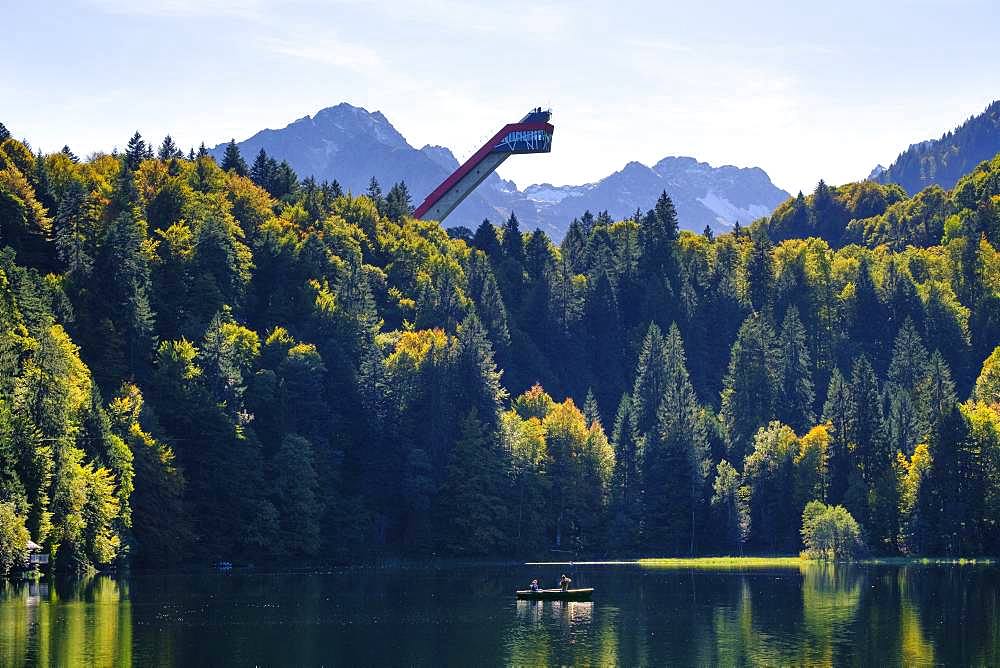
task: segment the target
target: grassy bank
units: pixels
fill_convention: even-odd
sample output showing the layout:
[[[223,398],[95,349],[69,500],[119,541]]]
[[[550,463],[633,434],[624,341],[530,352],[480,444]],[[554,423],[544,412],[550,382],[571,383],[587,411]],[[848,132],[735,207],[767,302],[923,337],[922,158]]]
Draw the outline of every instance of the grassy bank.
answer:
[[[731,570],[750,569],[783,568],[796,568],[808,561],[798,556],[781,556],[779,557],[713,557],[691,558],[650,558],[640,559],[636,562],[641,566],[648,568],[671,569]]]
[[[641,567],[671,569],[698,569],[709,570],[713,569],[726,570],[780,568],[796,568],[813,564],[830,563],[799,556],[779,556],[777,557],[716,557],[694,558],[652,558],[640,559],[636,561]],[[857,565],[930,566],[937,565],[979,566],[994,566],[999,562],[993,558],[945,558],[923,557],[888,557],[886,558],[871,558],[837,563],[849,563]]]

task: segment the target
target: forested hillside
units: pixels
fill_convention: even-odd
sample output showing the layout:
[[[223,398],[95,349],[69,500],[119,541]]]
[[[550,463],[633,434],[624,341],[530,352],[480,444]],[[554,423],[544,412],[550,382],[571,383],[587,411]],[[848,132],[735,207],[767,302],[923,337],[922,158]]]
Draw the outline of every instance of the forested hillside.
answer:
[[[845,506],[861,524],[868,547],[877,554],[996,554],[1000,546],[1000,227],[1000,158],[982,166],[950,192],[928,190],[915,197],[874,183],[826,189],[784,204],[768,223],[717,237],[681,232],[669,196],[628,221],[583,215],[557,247],[542,233],[521,231],[516,218],[451,237],[438,224],[411,220],[405,185],[350,198],[337,185],[306,180],[264,156],[249,167],[233,146],[220,167],[204,150],[183,157],[169,137],[155,150],[136,133],[124,153],[77,158],[70,149],[38,155],[0,128],[0,507],[9,536],[21,526],[54,554],[59,568],[217,558],[240,560],[295,556],[317,561],[360,559],[373,554],[529,556],[556,548],[581,556],[799,551],[802,511],[811,499]],[[887,232],[853,237],[851,220],[887,220]],[[851,211],[825,223],[831,201]],[[943,218],[928,212],[940,197]]]
[[[992,158],[1000,149],[1000,101],[994,101],[980,114],[969,118],[966,122],[935,140],[930,140],[911,145],[907,150],[901,153],[890,167],[877,175],[876,179],[882,183],[898,183],[908,192],[913,194],[934,184],[947,189],[954,186],[959,179],[981,162]]]

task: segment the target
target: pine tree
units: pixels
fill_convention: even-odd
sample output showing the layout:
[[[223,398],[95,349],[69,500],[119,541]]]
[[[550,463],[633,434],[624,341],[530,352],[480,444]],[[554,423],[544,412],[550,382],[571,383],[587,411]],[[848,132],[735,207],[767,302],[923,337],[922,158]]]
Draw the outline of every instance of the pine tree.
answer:
[[[748,296],[753,308],[758,312],[762,312],[771,305],[774,276],[773,261],[771,256],[772,250],[772,245],[764,225],[758,225],[751,228],[751,248],[746,267],[747,276]]]
[[[11,135],[7,128],[0,122],[0,142],[2,142],[9,138]]]
[[[221,167],[225,172],[233,171],[240,176],[247,176],[248,172],[248,168],[234,139],[232,139],[226,147]]]
[[[126,168],[130,171],[135,171],[146,157],[147,151],[146,144],[137,130],[129,140],[124,158]]]
[[[633,403],[629,394],[624,394],[619,404],[612,433],[612,444],[615,454],[615,462],[611,485],[609,545],[618,549],[635,549],[639,547],[642,538],[643,504],[643,487],[641,463],[643,459],[642,439],[639,435],[632,407]]]
[[[702,492],[708,468],[707,443],[698,414],[696,397],[687,372],[683,343],[678,328],[673,325],[664,341],[664,391],[657,412],[657,427],[654,437],[646,443],[644,466],[645,484],[646,532],[653,546],[665,549],[670,553],[694,553],[697,518],[703,508]]]
[[[577,274],[585,273],[588,269],[586,252],[587,238],[582,226],[579,220],[574,219],[570,224],[564,237],[560,247],[562,253],[572,271]]]
[[[591,290],[587,291],[584,315],[585,339],[588,365],[595,379],[600,379],[596,395],[598,403],[608,406],[625,390],[623,341],[624,335],[615,290],[607,271],[602,271],[596,276],[592,276],[589,282]]]
[[[488,436],[488,429],[478,418],[474,409],[462,418],[458,439],[452,448],[447,470],[447,476],[439,496],[442,521],[439,527],[442,546],[455,553],[477,555],[494,555],[503,551],[509,539],[503,530],[507,520],[507,512],[504,496],[504,472],[497,447]]]
[[[773,329],[765,317],[759,314],[750,314],[741,326],[731,350],[729,369],[724,380],[724,388],[722,394],[722,414],[730,439],[730,458],[734,461],[741,463],[750,450],[757,429],[767,424],[774,418],[776,398],[779,385],[779,352],[775,345],[775,335]]]
[[[157,158],[162,161],[178,158],[182,158],[183,154],[177,146],[172,137],[168,134],[164,138],[157,152]]]
[[[664,190],[653,209],[646,214],[639,228],[638,238],[640,253],[638,262],[637,279],[643,291],[641,302],[646,313],[656,322],[664,327],[673,320],[676,312],[675,299],[676,284],[678,280],[678,263],[676,255],[676,243],[678,236],[678,223],[675,209],[671,199]]]
[[[879,372],[886,370],[888,343],[885,337],[888,329],[887,313],[874,284],[867,259],[862,258],[859,268],[850,315],[848,334],[848,344],[844,350],[844,363],[863,354]]]
[[[68,145],[64,145],[60,152],[69,158],[71,162],[75,163],[79,163],[79,159],[72,151]]]
[[[519,222],[513,211],[503,227],[502,246],[502,250],[505,258],[510,262],[515,264],[519,267],[523,267],[525,258],[523,239],[519,227]]]
[[[155,316],[149,303],[150,275],[148,261],[142,250],[143,233],[140,225],[129,214],[125,213],[117,217],[110,225],[101,257],[98,262],[98,271],[107,281],[107,300],[108,316],[123,336],[128,370],[117,370],[106,367],[101,369],[111,383],[106,389],[114,388],[124,375],[142,373],[155,342]]]
[[[898,495],[894,468],[894,456],[888,440],[877,377],[870,362],[863,356],[856,360],[852,369],[848,423],[849,441],[853,447],[853,457],[863,488],[848,494],[846,506],[853,516],[860,518],[868,533],[870,545],[881,551],[893,551],[898,533]]]
[[[776,405],[778,418],[798,433],[803,434],[814,422],[813,404],[815,395],[811,374],[811,363],[806,341],[805,332],[795,307],[790,307],[786,313],[779,338],[780,387]]]
[[[475,314],[470,314],[459,327],[456,338],[456,358],[455,363],[458,383],[454,386],[456,406],[464,405],[475,409],[479,420],[491,432],[496,430],[500,401],[506,395],[500,383],[501,372],[497,370],[493,354],[486,331]]]
[[[269,191],[271,195],[277,198],[281,198],[290,195],[294,195],[298,187],[297,175],[288,163],[284,160],[274,168],[273,163],[273,159],[269,159],[269,166],[271,173],[271,187]]]
[[[832,436],[828,456],[829,484],[827,500],[832,504],[840,505],[845,501],[852,467],[849,448],[850,428],[849,422],[851,397],[849,388],[839,369],[835,368],[829,381],[822,419],[831,425]]]
[[[374,175],[372,176],[369,183],[368,189],[366,194],[375,206],[377,210],[380,214],[384,215],[386,207],[386,203],[380,185]]]
[[[320,542],[320,521],[323,509],[318,499],[319,480],[314,463],[315,458],[312,445],[304,438],[291,434],[285,435],[271,463],[271,501],[277,510],[279,521],[277,537],[277,551],[312,555],[317,552]]]
[[[678,231],[679,227],[676,210],[672,201],[666,191],[662,191],[654,207],[655,216],[664,235],[664,240],[668,243],[675,243],[679,235]]]
[[[496,258],[499,254],[500,247],[495,228],[490,224],[489,220],[484,219],[475,232],[472,245],[481,250],[491,259]]]
[[[413,210],[410,195],[404,180],[392,186],[386,198],[386,210],[385,215],[391,220],[397,222],[401,222],[403,218],[411,215]]]
[[[583,407],[583,412],[587,427],[592,426],[595,422],[600,423],[601,419],[598,403],[592,388],[588,387]]]
[[[257,155],[249,172],[249,176],[254,183],[266,190],[270,190],[273,176],[269,160],[265,151],[262,147]]]
[[[56,201],[53,194],[45,158],[39,150],[35,157],[32,178],[32,186],[34,190],[36,198],[49,214],[56,210]]]
[[[507,311],[488,260],[483,253],[474,252],[470,254],[469,267],[467,274],[470,295],[474,300],[477,314],[489,333],[492,342],[496,351],[504,350],[510,345],[510,336]]]
[[[658,417],[657,412],[665,392],[666,382],[666,374],[663,337],[659,328],[655,323],[651,323],[641,345],[633,389],[631,409],[635,416],[636,428],[641,438],[647,440],[656,427]]]
[[[887,398],[887,426],[892,447],[908,456],[912,455],[917,444],[927,431],[927,416],[921,412],[920,394],[924,386],[927,373],[928,355],[921,338],[912,321],[908,318],[897,335],[893,347],[892,359],[889,367],[886,390]]]
[[[920,488],[917,503],[923,531],[918,537],[920,552],[958,556],[966,553],[965,549],[971,522],[964,526],[963,518],[969,517],[968,508],[979,501],[974,495],[974,490],[966,489],[970,465],[975,457],[970,439],[968,424],[957,406],[953,405],[932,424],[928,446],[931,464],[927,477]]]
[[[55,242],[59,258],[66,268],[67,275],[72,276],[74,280],[82,280],[89,275],[93,265],[93,259],[87,251],[87,240],[84,225],[86,194],[82,184],[74,179],[68,185],[59,204],[54,221]]]
[[[926,422],[926,429],[930,431],[934,430],[942,420],[951,414],[957,400],[955,391],[955,387],[949,367],[940,352],[936,351],[931,356],[927,364],[925,377],[917,399],[920,405],[919,409]]]

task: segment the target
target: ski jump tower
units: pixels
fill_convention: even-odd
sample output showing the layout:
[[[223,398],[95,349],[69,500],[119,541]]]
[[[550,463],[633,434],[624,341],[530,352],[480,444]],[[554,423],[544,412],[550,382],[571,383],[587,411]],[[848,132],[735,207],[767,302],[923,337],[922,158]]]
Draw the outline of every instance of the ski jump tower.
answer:
[[[539,108],[531,110],[520,122],[507,124],[462,165],[434,190],[414,212],[414,217],[419,219],[443,221],[477,186],[511,155],[518,154],[550,152],[554,128],[549,122],[552,113]]]

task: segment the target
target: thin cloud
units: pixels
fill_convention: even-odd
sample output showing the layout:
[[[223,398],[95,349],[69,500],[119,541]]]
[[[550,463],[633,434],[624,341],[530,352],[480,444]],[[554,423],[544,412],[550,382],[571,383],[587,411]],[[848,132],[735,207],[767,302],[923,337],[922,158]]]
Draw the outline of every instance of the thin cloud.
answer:
[[[640,39],[634,38],[627,41],[627,46],[634,48],[660,51],[664,51],[682,53],[688,53],[693,51],[693,47],[673,41],[662,39]]]
[[[372,48],[338,39],[326,37],[318,41],[314,39],[265,37],[262,41],[264,47],[274,53],[308,61],[366,73],[379,69],[382,65],[382,61],[377,52]]]
[[[110,14],[179,18],[196,18],[219,17],[240,18],[250,20],[260,20],[266,13],[264,4],[257,0],[158,0],[154,2],[136,2],[132,0],[90,0],[90,4],[96,8]]]

